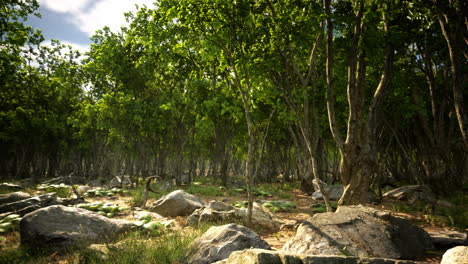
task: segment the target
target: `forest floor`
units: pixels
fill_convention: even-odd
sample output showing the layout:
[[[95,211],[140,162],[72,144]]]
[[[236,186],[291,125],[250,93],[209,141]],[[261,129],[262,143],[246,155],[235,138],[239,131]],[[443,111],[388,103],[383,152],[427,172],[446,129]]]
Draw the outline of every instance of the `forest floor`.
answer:
[[[279,250],[283,247],[285,243],[293,237],[295,233],[295,226],[317,213],[317,206],[322,202],[313,200],[310,196],[306,195],[299,190],[297,185],[291,185],[285,186],[278,184],[276,186],[266,185],[260,186],[258,190],[261,195],[254,200],[271,201],[285,200],[294,203],[296,207],[287,212],[275,212],[276,217],[287,225],[279,231],[255,230],[262,238],[268,242],[273,249]],[[440,216],[428,214],[428,205],[416,206],[403,202],[386,202],[379,204],[369,204],[375,208],[381,210],[389,211],[393,214],[407,219],[430,232],[456,229],[460,231],[468,231],[465,226],[459,227],[450,226],[450,221]],[[212,185],[202,184],[199,186],[185,187],[186,191],[191,193],[201,198],[205,203],[214,200],[222,201],[228,204],[235,204],[247,200],[246,192],[226,190],[220,191],[219,187]],[[129,219],[133,220],[134,206],[139,203],[142,195],[142,188],[130,191],[130,194],[99,197],[92,197],[86,198],[87,203],[96,201],[105,202],[109,202],[116,205],[132,208],[133,209],[116,214],[115,218]],[[0,257],[3,250],[12,250],[19,247],[20,241],[19,232],[15,231],[7,234],[0,235]],[[419,260],[427,263],[440,263],[441,257],[444,252],[433,251],[428,253],[426,257]],[[176,217],[175,224],[171,228],[174,232],[178,232],[187,227],[187,217]],[[48,258],[47,263],[79,263],[70,260],[69,256],[55,257]],[[158,194],[151,194],[147,204],[150,204],[166,193],[160,193]],[[31,194],[39,194],[42,192],[36,191]],[[465,204],[464,209],[468,209]]]

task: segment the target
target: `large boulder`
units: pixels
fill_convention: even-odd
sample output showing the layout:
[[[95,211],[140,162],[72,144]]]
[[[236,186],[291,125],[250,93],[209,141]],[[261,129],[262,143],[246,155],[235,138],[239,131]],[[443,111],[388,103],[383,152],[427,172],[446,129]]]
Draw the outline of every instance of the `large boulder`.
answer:
[[[467,264],[468,262],[468,246],[457,246],[459,247],[452,248],[445,252],[443,256],[440,264]]]
[[[120,220],[110,219],[88,210],[72,207],[68,207],[60,205],[55,205],[40,209],[25,215],[20,222],[21,245],[35,249],[40,248],[55,251],[61,251],[78,248],[82,248],[94,243],[105,242],[111,240],[116,235],[125,231],[132,226],[132,222],[124,220]]]
[[[38,209],[52,205],[62,204],[58,199],[55,193],[47,193],[47,194],[36,196],[29,198],[16,201],[0,205],[0,214],[4,213],[11,212],[21,215],[23,215]]]
[[[179,190],[172,192],[161,198],[152,204],[149,209],[154,212],[166,217],[187,216],[193,213],[196,209],[204,207],[206,205],[199,198],[182,190]]]
[[[193,241],[190,246],[190,249],[187,255],[188,263],[195,264],[207,264],[227,258],[232,252],[245,249],[252,248],[271,249],[267,242],[262,239],[255,233],[249,229],[243,226],[235,224],[228,224],[221,226],[214,226],[209,229],[201,236]]]
[[[271,230],[278,230],[283,223],[273,214],[266,208],[254,202],[252,210],[252,224],[261,228]],[[234,213],[237,219],[241,219],[243,220],[247,219],[248,212],[248,208],[237,208]]]
[[[243,224],[246,223],[248,211],[248,208],[236,208],[218,201],[211,201],[207,207],[195,210],[189,217],[188,220],[189,225],[196,225],[203,222],[234,222]],[[252,224],[258,227],[269,230],[276,231],[281,227],[282,223],[279,219],[266,208],[254,202],[252,213]]]
[[[0,195],[0,205],[2,205],[6,204],[23,200],[31,197],[32,196],[28,193],[22,192],[14,192],[12,193],[4,194]]]
[[[284,245],[283,250],[290,253],[298,254],[321,255],[348,255],[362,257],[370,257],[400,259],[414,259],[424,255],[425,250],[432,248],[432,243],[428,234],[422,229],[401,218],[394,217],[387,212],[380,211],[370,207],[360,206],[342,206],[334,213],[323,213],[314,215],[313,217],[299,226],[294,237]]]
[[[326,256],[298,255],[290,254],[280,251],[276,251],[261,249],[245,249],[245,250],[233,252],[228,258],[214,263],[217,264],[245,264],[249,263],[262,264],[315,264],[417,264],[417,262],[377,258],[363,258],[347,256]]]
[[[407,186],[403,186],[389,191],[383,194],[383,198],[387,199],[404,201],[408,201],[412,203],[416,201],[426,201],[431,202],[435,201],[435,197],[431,190],[427,186],[413,185],[409,185]]]

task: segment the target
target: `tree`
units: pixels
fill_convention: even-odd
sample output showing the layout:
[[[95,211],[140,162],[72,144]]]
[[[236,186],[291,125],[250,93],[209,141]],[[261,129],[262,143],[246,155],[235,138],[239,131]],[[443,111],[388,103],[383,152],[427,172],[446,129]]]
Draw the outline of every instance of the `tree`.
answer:
[[[368,202],[368,192],[372,175],[375,171],[376,165],[376,144],[378,123],[377,114],[381,110],[385,94],[389,88],[393,70],[394,50],[390,35],[389,24],[389,3],[382,4],[384,8],[379,10],[381,17],[380,21],[378,20],[371,23],[371,19],[377,19],[368,12],[368,8],[375,11],[376,5],[369,6],[363,1],[353,1],[352,10],[354,17],[354,25],[348,62],[347,95],[349,111],[347,125],[346,140],[342,136],[335,121],[333,70],[333,33],[332,14],[329,0],[324,0],[323,3],[326,17],[327,37],[326,45],[327,53],[327,104],[330,128],[334,139],[340,151],[341,156],[340,169],[340,175],[345,188],[339,204],[344,205],[364,203]],[[385,42],[383,68],[380,80],[370,101],[367,113],[365,112],[366,64],[366,49],[369,45],[366,41],[366,33],[371,27],[377,21],[382,22],[383,26],[382,30],[385,35]]]

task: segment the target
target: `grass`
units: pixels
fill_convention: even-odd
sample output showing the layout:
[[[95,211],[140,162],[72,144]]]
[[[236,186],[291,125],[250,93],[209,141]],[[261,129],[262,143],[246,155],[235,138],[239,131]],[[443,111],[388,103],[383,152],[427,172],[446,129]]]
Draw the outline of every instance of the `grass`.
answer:
[[[462,230],[468,228],[468,194],[461,192],[455,192],[451,195],[444,198],[453,205],[451,207],[434,205],[426,202],[417,202],[413,204],[402,202],[398,202],[396,201],[391,203],[391,207],[393,211],[405,213],[415,213],[419,212],[423,214],[423,221],[427,224],[434,225],[432,226],[450,227]]]
[[[182,262],[190,244],[199,234],[198,232],[172,232],[170,233],[166,233],[159,237],[155,238],[138,237],[127,239],[119,243],[112,247],[108,246],[109,253],[104,256],[98,252],[90,250],[84,252],[80,257],[80,263],[94,263],[98,264],[103,263],[120,263],[124,264],[145,263],[182,263]]]
[[[202,196],[224,196],[226,195],[225,188],[221,186],[205,185],[195,185],[193,184],[184,189],[187,192],[195,195]]]
[[[118,263],[126,264],[143,263],[182,263],[189,248],[190,243],[208,229],[212,225],[200,225],[198,229],[187,228],[180,231],[169,231],[161,233],[158,237],[144,232],[131,232],[121,237],[120,242],[103,246],[105,254],[100,250],[88,248],[68,253],[64,255],[59,255],[46,250],[38,252],[33,252],[25,248],[19,247],[19,234],[12,234],[14,240],[18,241],[14,245],[10,245],[6,248],[0,250],[0,264],[12,264],[21,263],[30,264],[55,263],[59,260],[62,263],[87,263],[91,264]]]

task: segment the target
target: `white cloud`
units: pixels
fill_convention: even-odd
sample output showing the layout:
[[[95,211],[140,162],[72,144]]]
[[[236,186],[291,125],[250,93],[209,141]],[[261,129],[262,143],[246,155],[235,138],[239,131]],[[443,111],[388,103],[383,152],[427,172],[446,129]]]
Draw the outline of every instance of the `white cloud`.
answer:
[[[91,36],[97,29],[101,29],[105,26],[109,26],[112,31],[118,30],[121,26],[126,24],[124,13],[127,12],[136,10],[135,5],[141,6],[145,5],[151,7],[154,0],[136,0],[132,1],[124,0],[102,0],[97,3],[87,12],[83,12],[77,15],[77,20],[73,19],[75,24],[79,27],[81,31],[86,33]]]
[[[76,25],[79,30],[91,36],[97,30],[107,26],[113,31],[117,30],[122,26],[126,24],[124,13],[136,10],[135,5],[152,7],[155,0],[96,0],[91,3],[90,0],[40,0],[40,4],[48,8],[57,12],[67,13],[69,21]]]
[[[64,13],[73,13],[83,9],[93,0],[39,0],[40,5],[57,12]]]
[[[73,46],[71,47],[75,50],[78,50],[81,54],[85,54],[84,53],[89,51],[90,50],[90,46],[67,41],[61,41],[62,44]]]

